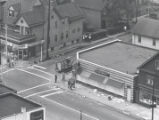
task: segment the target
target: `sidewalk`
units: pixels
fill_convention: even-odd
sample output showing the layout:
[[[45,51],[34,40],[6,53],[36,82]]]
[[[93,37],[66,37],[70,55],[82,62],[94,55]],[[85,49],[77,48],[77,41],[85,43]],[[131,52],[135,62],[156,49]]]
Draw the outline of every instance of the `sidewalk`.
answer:
[[[107,108],[113,109],[117,111],[127,115],[135,118],[141,120],[151,120],[151,109],[149,108],[144,107],[138,104],[132,103],[130,103],[120,98],[117,98],[112,96],[105,93],[99,91],[95,89],[90,88],[80,84],[76,84],[76,89],[72,90],[72,91],[68,89],[67,84],[68,79],[70,78],[70,74],[69,74],[65,76],[67,77],[66,78],[65,82],[63,81],[61,81],[61,75],[58,79],[58,83],[56,85],[59,87],[69,91],[70,92],[74,92],[72,93],[78,94],[85,98],[89,98],[107,106],[109,107]],[[159,107],[158,107],[154,109],[154,120],[159,120]],[[107,98],[111,96],[112,98],[112,100],[110,100]]]

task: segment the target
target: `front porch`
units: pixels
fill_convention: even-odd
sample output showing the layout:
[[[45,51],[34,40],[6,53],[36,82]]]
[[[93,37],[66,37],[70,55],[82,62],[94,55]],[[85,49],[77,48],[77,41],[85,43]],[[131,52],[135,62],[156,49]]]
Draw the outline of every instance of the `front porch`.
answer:
[[[2,47],[1,45],[1,50],[3,54],[4,57],[5,55],[7,59],[6,60],[8,63],[8,60],[28,60],[28,59],[36,56],[37,55],[37,51],[42,53],[43,53],[42,51],[44,40],[36,40],[36,36],[33,34],[25,35],[19,34],[21,33],[16,32],[13,30],[7,30],[7,33],[4,31],[1,32],[0,36]]]

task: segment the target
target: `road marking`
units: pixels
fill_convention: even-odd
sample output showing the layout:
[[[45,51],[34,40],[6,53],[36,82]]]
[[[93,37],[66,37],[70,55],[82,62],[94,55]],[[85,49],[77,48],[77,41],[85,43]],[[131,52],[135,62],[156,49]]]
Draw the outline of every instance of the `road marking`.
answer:
[[[33,67],[36,67],[42,69],[47,69],[45,67],[37,65],[33,65]]]
[[[18,70],[31,74],[44,79],[48,81],[52,81],[51,80],[43,76],[30,72],[22,69],[16,68]]]
[[[51,100],[47,98],[42,98],[52,103],[56,104],[65,108],[71,110],[75,112],[80,113],[80,111],[66,105],[60,103],[53,100]],[[93,119],[94,120],[100,120],[100,119],[85,113],[81,113],[84,115],[88,117]]]
[[[24,97],[25,98],[26,98],[37,95],[43,93],[48,92],[54,90],[59,90],[61,88],[54,88],[52,89],[51,89],[39,92],[34,93]]]
[[[44,73],[51,76],[51,78],[54,74],[49,73],[39,69],[35,68],[31,68],[31,69],[35,69],[36,70]]]
[[[19,93],[17,94],[21,93],[34,89],[42,86],[50,84],[51,83],[46,83],[44,84],[39,85],[26,89],[16,92]]]
[[[1,75],[11,71],[16,70],[13,68],[11,69],[10,69],[1,73],[0,74]]]
[[[39,96],[43,98],[49,96],[59,94],[63,93],[65,91],[59,91],[51,93],[45,95]]]

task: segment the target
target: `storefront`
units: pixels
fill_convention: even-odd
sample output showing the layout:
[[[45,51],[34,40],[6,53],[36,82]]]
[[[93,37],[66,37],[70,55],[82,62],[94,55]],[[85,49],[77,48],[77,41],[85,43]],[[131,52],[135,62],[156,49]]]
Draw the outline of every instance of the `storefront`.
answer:
[[[147,89],[143,88],[139,88],[139,91],[138,102],[144,105],[148,106],[152,105],[152,95],[153,97],[152,91],[154,90],[151,91]],[[155,104],[159,104],[159,95],[157,91],[156,90],[155,95],[154,99],[155,97],[154,102]]]
[[[41,40],[27,43],[19,45],[11,42],[7,41],[7,47],[6,45],[6,41],[2,40],[2,48],[4,55],[6,55],[6,53],[9,58],[13,58],[17,60],[26,60],[32,57],[35,57],[37,53],[36,54],[36,50],[37,48],[39,52],[43,52],[40,50],[42,50],[44,42],[44,40]]]

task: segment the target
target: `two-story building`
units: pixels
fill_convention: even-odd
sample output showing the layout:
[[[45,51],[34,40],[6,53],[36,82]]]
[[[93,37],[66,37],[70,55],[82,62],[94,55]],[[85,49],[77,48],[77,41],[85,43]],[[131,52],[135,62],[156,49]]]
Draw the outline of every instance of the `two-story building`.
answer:
[[[41,105],[29,100],[23,98],[15,94],[9,93],[5,93],[7,94],[1,94],[0,97],[0,119],[3,120],[45,120],[45,107],[44,109]]]
[[[137,78],[138,70],[137,68],[157,53],[157,50],[152,49],[131,44],[126,43],[119,40],[114,40],[114,41],[107,43],[95,46],[81,51],[77,52],[77,60],[79,63],[81,68],[81,72],[77,75],[77,80],[84,83],[106,91],[113,94],[121,97],[129,101],[134,101],[134,82],[135,82]]]
[[[102,28],[102,26],[105,21],[102,22],[102,18],[105,2],[107,0],[74,0],[75,3],[84,11],[85,19],[85,28],[88,29],[98,29]]]
[[[32,57],[37,55],[40,54],[40,50],[43,43],[44,37],[44,22],[45,24],[44,15],[44,8],[40,0],[29,0],[31,1],[20,0],[14,1],[16,0],[10,0],[12,1],[7,1],[5,5],[4,6],[4,19],[3,24],[5,24],[2,29],[1,32],[0,36],[2,40],[2,44],[6,47],[7,44],[8,52],[8,56],[11,53],[15,55],[17,59],[22,59]]]
[[[148,60],[138,68],[139,70],[138,78],[135,84],[136,89],[135,90],[135,102],[145,105],[151,105],[152,103],[153,89],[154,91],[155,101],[158,105],[159,103],[159,55],[158,53],[150,59]]]
[[[50,30],[50,37],[51,41],[50,42],[50,47],[52,51],[58,47],[64,47],[68,45],[71,45],[80,41],[81,39],[82,41],[83,26],[83,22],[84,18],[82,10],[75,4],[71,2],[72,3],[67,3],[58,5],[54,7],[51,13]]]
[[[138,45],[146,47],[155,49],[159,50],[159,20],[151,19],[152,18],[147,18],[144,17],[143,19],[142,17],[134,27],[132,30],[132,43]]]
[[[49,5],[48,1],[44,0],[10,0],[5,4],[4,9],[4,24],[7,24],[7,27],[4,26],[0,36],[2,38],[2,42],[4,46],[8,45],[8,51],[10,52],[14,52],[18,59],[22,59],[32,57],[39,55],[40,55],[46,51],[45,47],[46,47],[48,28],[47,30],[48,20],[48,5]],[[73,44],[81,40],[83,31],[83,20],[84,18],[82,10],[76,5],[72,2],[65,3],[61,4],[57,4],[56,1],[51,1],[50,12],[50,40],[49,49],[51,50],[55,50],[56,48],[60,48],[67,45]]]

